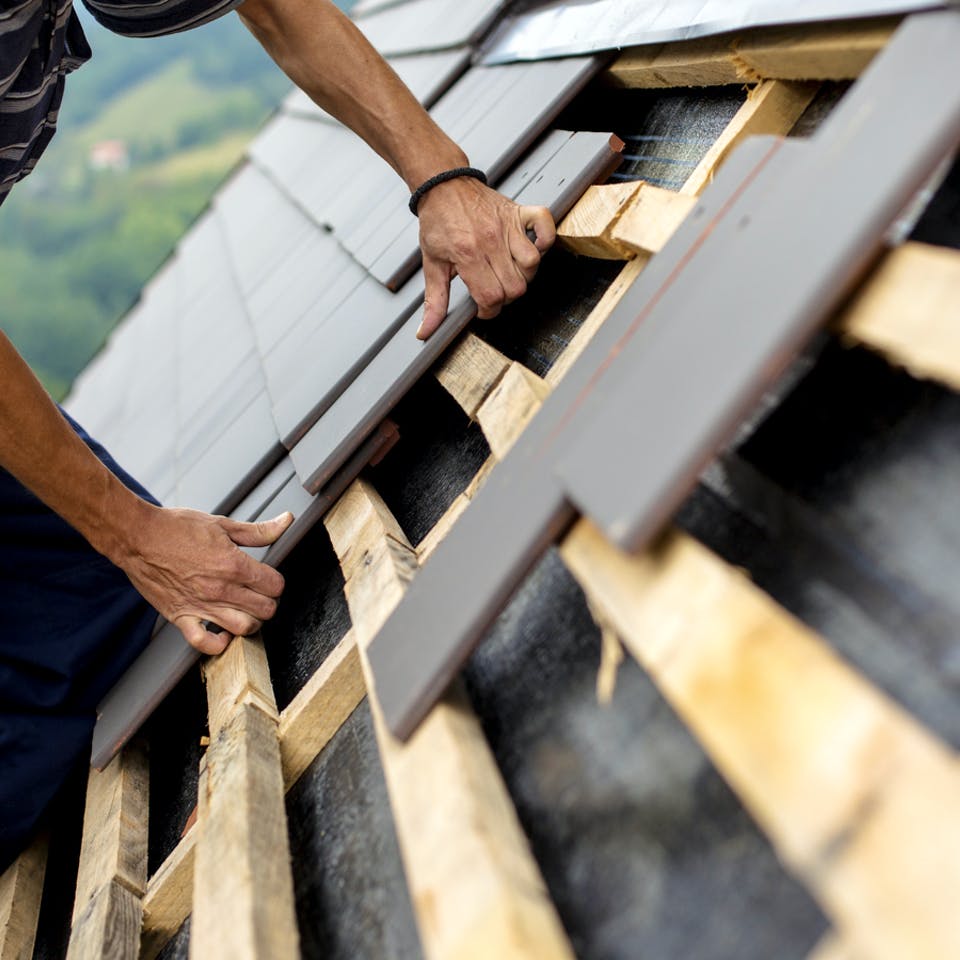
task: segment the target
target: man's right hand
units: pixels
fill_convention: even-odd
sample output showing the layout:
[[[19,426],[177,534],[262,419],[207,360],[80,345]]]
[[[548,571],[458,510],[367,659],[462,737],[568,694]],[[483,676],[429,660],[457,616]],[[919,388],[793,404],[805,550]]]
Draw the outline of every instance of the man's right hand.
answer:
[[[157,611],[180,629],[188,643],[205,654],[219,654],[234,637],[257,633],[263,621],[272,617],[285,582],[279,572],[251,558],[239,548],[266,546],[276,541],[294,519],[289,512],[267,522],[245,523],[192,510],[153,507],[146,503],[143,520],[131,534],[124,556],[114,558],[136,588]],[[207,620],[223,628],[215,634],[204,627]]]

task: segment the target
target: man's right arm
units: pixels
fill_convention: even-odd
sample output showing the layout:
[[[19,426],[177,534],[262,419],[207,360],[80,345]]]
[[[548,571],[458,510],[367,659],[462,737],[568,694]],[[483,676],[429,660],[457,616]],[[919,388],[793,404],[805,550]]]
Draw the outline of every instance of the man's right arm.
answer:
[[[222,652],[233,635],[249,635],[274,613],[284,580],[278,572],[244,554],[240,546],[263,546],[275,541],[293,520],[289,513],[265,523],[247,524],[194,511],[155,507],[135,494],[106,468],[70,426],[6,336],[0,332],[0,376],[5,387],[0,393],[0,465],[84,536],[93,547],[123,570],[136,588],[155,609],[181,629],[187,641],[206,654]],[[218,623],[225,631],[215,636],[203,627],[204,621]]]

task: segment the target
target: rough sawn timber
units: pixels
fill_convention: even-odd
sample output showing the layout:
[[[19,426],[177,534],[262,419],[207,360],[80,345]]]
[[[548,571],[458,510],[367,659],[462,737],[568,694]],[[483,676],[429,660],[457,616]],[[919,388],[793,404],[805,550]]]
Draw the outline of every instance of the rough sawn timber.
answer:
[[[112,958],[136,958],[139,951],[143,896],[146,888],[149,790],[149,769],[145,745],[136,740],[122,750],[103,771],[89,770],[77,886],[67,960],[83,960],[108,956]]]
[[[425,955],[431,960],[471,958],[572,958],[572,953],[477,719],[459,685],[437,705],[408,744],[400,744],[386,730],[374,695],[369,698],[403,860]],[[400,598],[417,567],[417,555],[383,501],[367,483],[357,480],[324,520],[344,571],[345,589],[368,683],[371,679],[366,661],[367,645]]]
[[[233,960],[297,960],[299,951],[278,735],[278,716],[265,654],[260,639],[236,638],[223,653],[206,664],[210,742],[206,755],[206,779],[199,792],[190,955],[200,960],[224,957]]]
[[[32,957],[38,922],[47,859],[48,837],[42,832],[32,842],[0,876],[0,960],[25,960]]]
[[[639,47],[625,52],[609,68],[607,78],[613,85],[634,88],[654,88],[697,87],[755,82],[764,79],[795,80],[847,80],[856,78],[888,41],[896,25],[897,20],[886,19],[873,21],[770,28],[748,31],[735,37],[725,36],[661,45]]]
[[[611,624],[709,754],[774,843],[783,861],[795,871],[828,913],[854,955],[885,960],[949,958],[960,955],[960,932],[953,895],[960,883],[960,766],[953,752],[840,659],[817,635],[788,614],[739,572],[684,533],[670,531],[640,556],[621,553],[588,521],[581,520],[563,542],[561,555],[606,623]]]

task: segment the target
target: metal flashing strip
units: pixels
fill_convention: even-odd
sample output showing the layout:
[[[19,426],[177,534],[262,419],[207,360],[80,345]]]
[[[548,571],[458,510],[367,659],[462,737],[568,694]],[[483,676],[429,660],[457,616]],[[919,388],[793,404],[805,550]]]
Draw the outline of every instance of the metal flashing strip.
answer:
[[[659,478],[654,490],[674,507],[684,495],[691,462],[701,465],[717,450],[758,393],[806,341],[881,245],[886,229],[960,136],[960,12],[914,16],[898,31],[827,125],[810,142],[754,139],[735,152],[679,230],[628,291],[411,586],[368,650],[376,689],[388,726],[399,738],[408,737],[461,666],[531,566],[576,514],[566,488],[625,545],[636,546],[670,513],[658,501],[650,503],[644,472]],[[687,391],[697,397],[674,422],[673,413]],[[661,390],[654,396],[643,393],[648,373]],[[647,416],[641,402],[669,422]],[[656,462],[661,454],[675,458],[669,466]],[[690,359],[703,338],[696,362]]]
[[[177,626],[161,620],[147,646],[100,703],[92,743],[91,765],[101,770],[129,740],[202,655],[185,642]],[[280,539],[269,548],[242,548],[246,552],[270,566],[277,567],[334,503],[365,466],[382,458],[398,439],[397,427],[387,420],[362,446],[323,490],[314,495],[307,493],[295,474],[276,490],[278,474],[271,472],[262,483],[274,491],[267,501],[251,519],[269,518],[290,510],[297,519]],[[254,493],[249,496],[254,501],[260,498]]]
[[[660,0],[598,0],[584,3],[570,3],[565,0],[556,0],[549,4],[505,18],[491,34],[483,46],[483,64],[497,64],[574,55],[641,45],[667,43],[758,27],[896,15],[941,8],[947,4],[942,0],[801,0],[786,3],[781,0],[674,0],[669,4]]]

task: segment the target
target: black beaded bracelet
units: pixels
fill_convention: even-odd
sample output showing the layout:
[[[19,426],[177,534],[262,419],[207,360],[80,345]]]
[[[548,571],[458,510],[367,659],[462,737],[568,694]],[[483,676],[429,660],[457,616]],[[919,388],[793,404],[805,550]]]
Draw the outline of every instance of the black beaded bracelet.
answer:
[[[409,208],[414,215],[418,217],[418,207],[421,200],[426,193],[440,184],[456,178],[465,177],[476,179],[486,185],[487,179],[485,172],[471,167],[459,167],[442,172],[428,179],[415,190],[410,197]]]

